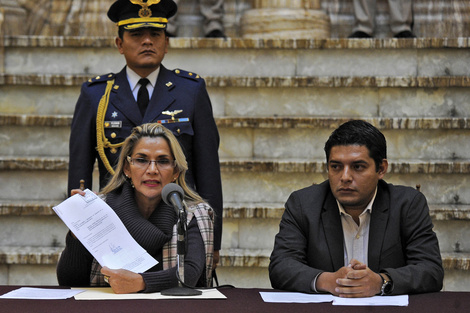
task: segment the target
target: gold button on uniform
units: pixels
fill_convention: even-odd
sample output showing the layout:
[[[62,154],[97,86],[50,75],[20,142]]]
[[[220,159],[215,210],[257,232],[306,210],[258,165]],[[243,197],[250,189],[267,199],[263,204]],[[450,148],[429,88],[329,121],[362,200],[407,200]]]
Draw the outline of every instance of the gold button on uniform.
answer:
[[[179,129],[177,129],[177,132],[180,133],[182,131]]]
[[[116,133],[112,133],[111,136],[111,138],[116,138],[117,134],[116,136]]]
[[[110,151],[112,154],[116,154],[117,153],[117,149],[115,148],[111,148]]]

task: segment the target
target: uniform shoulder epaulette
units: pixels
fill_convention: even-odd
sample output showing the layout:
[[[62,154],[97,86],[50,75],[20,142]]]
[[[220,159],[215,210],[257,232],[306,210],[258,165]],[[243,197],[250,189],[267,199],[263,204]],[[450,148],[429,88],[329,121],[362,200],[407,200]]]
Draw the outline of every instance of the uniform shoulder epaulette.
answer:
[[[177,75],[181,77],[188,78],[197,81],[201,79],[201,78],[198,74],[179,69],[176,69],[172,71]]]
[[[90,85],[95,83],[104,82],[112,79],[117,75],[113,73],[108,73],[110,74],[101,75],[91,78],[87,81],[88,85]]]

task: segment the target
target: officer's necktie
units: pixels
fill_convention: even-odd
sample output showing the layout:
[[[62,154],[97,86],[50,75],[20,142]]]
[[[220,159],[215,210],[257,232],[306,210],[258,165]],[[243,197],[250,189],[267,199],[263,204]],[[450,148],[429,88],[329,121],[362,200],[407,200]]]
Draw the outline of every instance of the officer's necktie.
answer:
[[[149,82],[150,81],[146,78],[142,78],[138,82],[141,86],[138,92],[137,99],[138,106],[140,110],[142,116],[144,116],[149,102],[149,94],[147,89],[146,86]]]

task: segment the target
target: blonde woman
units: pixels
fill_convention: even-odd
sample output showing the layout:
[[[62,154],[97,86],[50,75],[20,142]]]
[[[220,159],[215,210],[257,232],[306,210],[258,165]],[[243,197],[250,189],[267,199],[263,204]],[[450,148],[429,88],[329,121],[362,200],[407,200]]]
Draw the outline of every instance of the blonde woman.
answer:
[[[77,287],[92,286],[111,286],[115,293],[152,292],[164,290],[178,285],[176,262],[176,224],[178,217],[174,209],[162,200],[162,188],[172,182],[181,186],[185,193],[184,202],[188,209],[187,228],[187,251],[185,257],[185,284],[192,286],[207,286],[211,281],[213,249],[213,234],[212,209],[198,194],[186,185],[185,174],[188,168],[184,153],[175,136],[161,124],[153,123],[135,127],[129,137],[125,140],[114,175],[110,181],[101,192],[104,199],[117,214],[135,240],[160,263],[144,273],[135,273],[122,269],[102,268],[70,231],[67,235],[65,249],[62,254],[57,267],[57,276],[60,285]],[[85,194],[77,189],[71,193]]]

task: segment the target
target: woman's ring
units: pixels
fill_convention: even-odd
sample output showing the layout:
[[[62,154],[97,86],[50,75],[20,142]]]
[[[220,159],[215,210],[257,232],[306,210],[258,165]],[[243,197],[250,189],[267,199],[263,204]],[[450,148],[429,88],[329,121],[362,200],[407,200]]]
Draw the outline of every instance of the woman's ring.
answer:
[[[104,275],[104,281],[109,284],[109,276]]]

